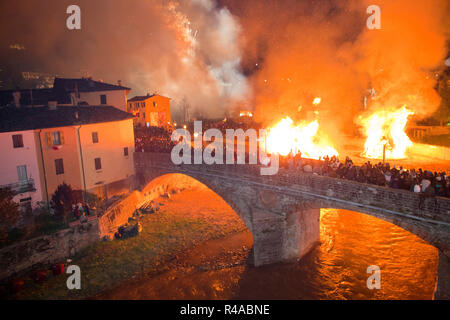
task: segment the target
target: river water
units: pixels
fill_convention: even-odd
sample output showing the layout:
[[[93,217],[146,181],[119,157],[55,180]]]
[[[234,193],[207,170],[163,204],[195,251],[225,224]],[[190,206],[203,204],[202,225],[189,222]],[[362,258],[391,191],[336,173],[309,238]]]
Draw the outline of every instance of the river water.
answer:
[[[364,214],[344,210],[321,209],[320,244],[299,261],[285,264],[278,264],[256,268],[248,265],[247,261],[252,243],[251,233],[246,231],[217,240],[208,241],[187,252],[176,261],[171,271],[130,282],[101,296],[106,299],[432,299],[436,281],[436,273],[438,261],[438,253],[436,249],[412,234],[394,225]],[[366,272],[369,265],[377,265],[381,271],[381,289],[367,289],[366,280],[371,275]]]

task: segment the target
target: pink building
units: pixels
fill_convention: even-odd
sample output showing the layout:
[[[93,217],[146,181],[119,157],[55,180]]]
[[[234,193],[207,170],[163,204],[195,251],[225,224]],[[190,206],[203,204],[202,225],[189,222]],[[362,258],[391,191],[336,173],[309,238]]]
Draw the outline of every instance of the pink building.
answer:
[[[17,193],[14,199],[17,202],[26,210],[30,210],[36,207],[39,201],[42,201],[41,179],[39,170],[40,166],[38,156],[39,153],[36,147],[36,136],[33,130],[0,132],[0,150],[2,150],[2,157],[0,169],[0,187],[8,187]]]

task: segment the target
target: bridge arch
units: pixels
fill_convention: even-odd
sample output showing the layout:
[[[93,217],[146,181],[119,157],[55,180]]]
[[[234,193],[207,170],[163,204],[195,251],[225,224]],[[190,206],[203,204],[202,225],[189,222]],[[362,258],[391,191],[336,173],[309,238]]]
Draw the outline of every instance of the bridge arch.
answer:
[[[183,191],[198,188],[206,188],[218,195],[224,202],[228,204],[235,213],[244,223],[252,233],[251,212],[247,204],[238,197],[234,195],[232,190],[228,190],[225,186],[222,188],[216,184],[210,182],[212,181],[201,176],[192,176],[188,174],[173,172],[174,173],[162,172],[146,177],[147,182],[141,191],[143,202],[145,202],[156,199],[161,196],[171,195]]]
[[[450,258],[449,238],[448,227],[446,224],[432,223],[412,217],[409,219],[405,219],[405,217],[367,206],[358,206],[345,201],[319,200],[314,200],[304,199],[298,207],[302,209],[338,209],[356,212],[361,214],[365,214],[379,219],[397,226],[420,238],[430,245],[438,249],[441,253]],[[292,205],[289,210],[298,211],[297,205]]]

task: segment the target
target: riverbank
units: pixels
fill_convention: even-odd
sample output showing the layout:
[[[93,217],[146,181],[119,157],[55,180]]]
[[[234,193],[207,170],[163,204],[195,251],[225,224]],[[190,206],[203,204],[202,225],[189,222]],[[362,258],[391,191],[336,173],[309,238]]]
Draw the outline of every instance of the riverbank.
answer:
[[[180,260],[180,255],[206,241],[218,239],[247,230],[246,226],[232,209],[218,196],[205,187],[186,191],[173,195],[169,198],[160,198],[161,209],[156,213],[144,216],[140,221],[144,230],[136,237],[123,240],[117,240],[102,242],[93,245],[74,257],[70,264],[79,266],[81,270],[81,290],[68,290],[66,285],[67,275],[63,274],[49,279],[41,284],[29,283],[27,287],[13,298],[18,299],[87,299],[116,288],[121,284],[144,276],[155,275],[167,272],[173,263]]]
[[[205,241],[194,248],[177,256],[177,259],[168,262],[157,274],[147,275],[120,285],[113,289],[96,296],[95,299],[118,300],[126,299],[139,300],[196,300],[229,299],[236,295],[239,288],[239,282],[245,269],[249,267],[247,262],[252,245],[252,236],[249,229],[235,234],[228,235],[220,239]]]

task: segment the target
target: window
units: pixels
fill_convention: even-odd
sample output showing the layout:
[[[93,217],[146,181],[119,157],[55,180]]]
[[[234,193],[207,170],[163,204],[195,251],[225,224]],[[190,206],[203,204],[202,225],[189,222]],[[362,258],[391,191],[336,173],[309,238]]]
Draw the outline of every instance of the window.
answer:
[[[92,142],[94,143],[98,143],[98,132],[92,132]]]
[[[124,156],[128,156],[128,147],[124,147]]]
[[[22,166],[17,166],[18,180],[19,182],[23,182],[28,181],[27,173],[27,169],[26,165],[20,165]]]
[[[64,174],[64,170],[63,159],[55,159],[55,165],[56,171],[56,175]]]
[[[63,144],[61,142],[61,134],[58,130],[57,132],[52,132],[52,141],[53,145],[59,145]]]
[[[12,135],[13,143],[13,147],[16,148],[20,148],[24,147],[23,142],[23,136],[21,135]]]
[[[153,106],[156,107],[156,103],[157,102],[153,101]]]
[[[64,137],[63,132],[59,131],[55,132],[46,132],[45,134],[47,141],[48,146],[53,147],[51,146],[58,145],[63,145],[64,143]]]
[[[101,159],[99,158],[95,158],[95,169],[97,170],[101,170]]]
[[[102,105],[106,105],[107,104],[107,100],[106,95],[100,95],[100,102]]]
[[[145,112],[143,112],[143,117],[145,120]]]

